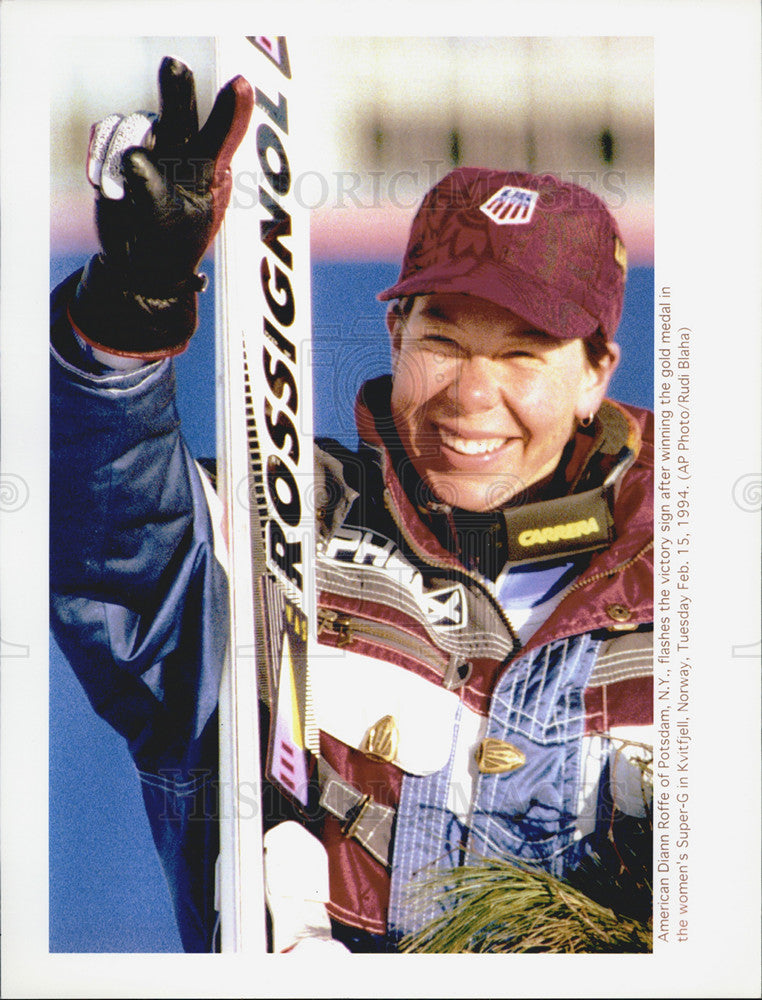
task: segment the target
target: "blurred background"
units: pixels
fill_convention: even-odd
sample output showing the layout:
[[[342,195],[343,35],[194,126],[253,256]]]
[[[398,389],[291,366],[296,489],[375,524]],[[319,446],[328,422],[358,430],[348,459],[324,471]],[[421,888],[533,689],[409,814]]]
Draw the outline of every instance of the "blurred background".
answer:
[[[305,204],[313,210],[313,247],[319,257],[400,260],[410,215],[427,189],[454,165],[474,165],[552,173],[583,184],[602,197],[618,218],[632,265],[651,265],[653,249],[653,44],[650,38],[310,38],[308,78],[310,131],[309,171],[296,181]],[[95,246],[82,161],[91,123],[112,110],[156,109],[156,73],[163,54],[180,55],[195,71],[202,120],[208,112],[213,96],[212,40],[181,38],[68,39],[51,99],[51,224],[53,245],[87,249]]]
[[[293,180],[299,200],[311,213],[313,297],[313,373],[316,399],[315,430],[354,445],[352,405],[360,381],[389,369],[383,307],[374,296],[396,279],[411,217],[424,192],[453,166],[468,165],[547,172],[581,184],[601,196],[619,221],[630,264],[624,314],[618,337],[625,357],[611,388],[611,396],[637,405],[652,406],[653,333],[653,46],[650,38],[410,38],[328,37],[309,39],[309,66],[293,67],[308,100],[307,169]],[[136,776],[122,741],[94,714],[56,645],[50,642],[50,951],[171,951],[180,949],[166,890],[145,820]],[[97,247],[90,189],[83,172],[90,125],[112,111],[157,110],[156,72],[163,55],[174,54],[194,68],[202,122],[214,96],[213,39],[82,37],[55,49],[50,121],[51,179],[51,287],[82,264]],[[199,332],[177,363],[180,411],[191,450],[200,457],[215,454],[213,293],[202,294]],[[251,197],[251,175],[236,175],[233,197]],[[203,267],[213,280],[211,259]]]

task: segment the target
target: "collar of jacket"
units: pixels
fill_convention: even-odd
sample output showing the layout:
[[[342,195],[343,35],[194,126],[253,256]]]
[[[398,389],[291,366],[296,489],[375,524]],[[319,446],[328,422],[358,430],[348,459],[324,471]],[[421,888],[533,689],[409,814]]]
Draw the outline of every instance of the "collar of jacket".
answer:
[[[607,546],[594,552],[587,568],[553,614],[525,648],[536,647],[546,640],[596,630],[629,630],[653,621],[653,416],[650,411],[606,400],[589,431],[581,430],[572,438],[558,472],[549,485],[549,492],[573,497],[605,486],[610,496],[613,536]],[[359,392],[355,409],[359,438],[377,452],[385,483],[385,502],[401,533],[424,561],[444,568],[463,569],[463,563],[438,540],[423,510],[409,498],[420,492],[420,480],[407,480],[405,475],[414,475],[411,463],[395,463],[392,456],[403,452],[390,415],[389,401],[391,382],[389,375],[367,382]],[[503,513],[513,517],[514,506]],[[531,505],[523,505],[524,516]]]

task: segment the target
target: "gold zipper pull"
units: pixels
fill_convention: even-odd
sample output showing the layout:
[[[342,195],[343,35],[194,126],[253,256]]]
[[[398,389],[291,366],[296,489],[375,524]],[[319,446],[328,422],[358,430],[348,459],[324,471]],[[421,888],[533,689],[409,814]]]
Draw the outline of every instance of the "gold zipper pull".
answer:
[[[341,648],[351,643],[352,639],[349,619],[345,616],[341,616],[338,612],[326,609],[319,609],[318,614],[318,636],[324,633],[337,636],[337,646]]]
[[[333,624],[338,616],[337,612],[320,608],[318,610],[318,635],[322,634],[325,631],[332,631]]]

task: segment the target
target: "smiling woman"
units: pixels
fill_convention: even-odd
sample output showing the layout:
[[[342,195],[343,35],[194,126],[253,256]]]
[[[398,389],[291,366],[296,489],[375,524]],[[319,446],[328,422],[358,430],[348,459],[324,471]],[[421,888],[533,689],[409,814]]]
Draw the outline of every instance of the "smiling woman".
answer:
[[[612,834],[635,890],[615,903],[622,912],[647,911],[649,791],[628,802],[607,780],[608,769],[631,773],[620,747],[637,732],[649,742],[652,524],[650,413],[605,398],[621,352],[614,340],[623,306],[627,261],[617,224],[600,198],[552,176],[459,167],[432,187],[415,216],[398,280],[377,297],[390,303],[386,319],[391,349],[391,375],[366,381],[355,404],[360,447],[351,453],[334,441],[321,439],[317,462],[328,503],[318,514],[319,639],[355,677],[374,678],[384,663],[384,684],[330,694],[324,671],[314,675],[322,768],[362,806],[361,818],[330,806],[321,830],[332,876],[329,909],[337,936],[355,950],[393,950],[413,939],[448,902],[427,897],[427,879],[496,858],[537,867],[595,893],[587,858],[603,859]],[[625,633],[637,651],[622,674],[604,669]],[[380,807],[395,824],[381,851],[374,837]],[[416,689],[417,723],[411,732],[407,708],[410,675],[427,683]],[[379,757],[374,735],[382,723],[394,749]],[[439,753],[434,763],[412,752],[423,737]]]
[[[541,497],[543,483],[552,475],[577,424],[598,410],[618,358],[618,346],[612,345],[597,365],[590,364],[581,339],[561,340],[537,330],[506,308],[472,295],[453,293],[417,296],[406,319],[391,310],[389,318],[393,358],[392,413],[401,441],[417,472],[439,500],[471,511],[484,511],[505,503],[518,493]]]

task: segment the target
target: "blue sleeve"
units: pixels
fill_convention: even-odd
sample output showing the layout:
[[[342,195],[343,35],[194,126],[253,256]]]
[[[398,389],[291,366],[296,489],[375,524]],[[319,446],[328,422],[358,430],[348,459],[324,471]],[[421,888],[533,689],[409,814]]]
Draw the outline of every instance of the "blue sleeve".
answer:
[[[140,774],[149,820],[170,885],[186,950],[209,950],[213,922],[213,869],[217,851],[217,697],[227,634],[227,579],[214,555],[212,527],[199,472],[182,439],[175,403],[174,369],[170,361],[154,363],[129,374],[87,375],[66,359],[65,345],[71,334],[65,309],[77,276],[55,289],[52,301],[50,573],[52,628],[95,710],[125,738]]]

